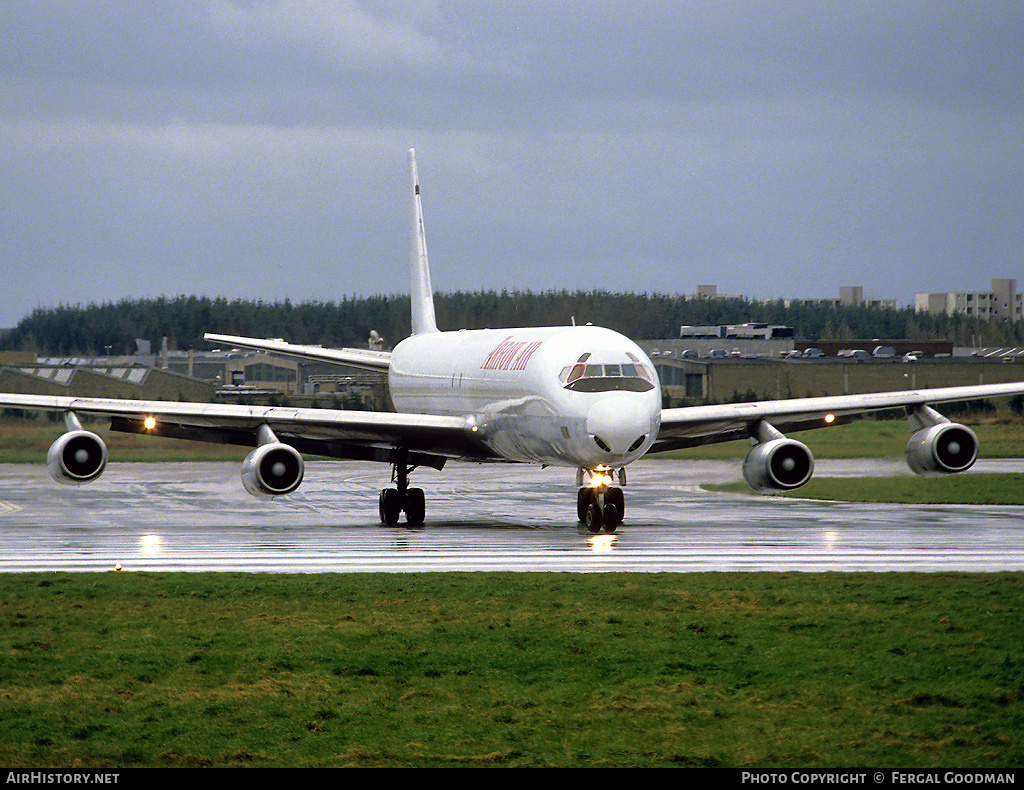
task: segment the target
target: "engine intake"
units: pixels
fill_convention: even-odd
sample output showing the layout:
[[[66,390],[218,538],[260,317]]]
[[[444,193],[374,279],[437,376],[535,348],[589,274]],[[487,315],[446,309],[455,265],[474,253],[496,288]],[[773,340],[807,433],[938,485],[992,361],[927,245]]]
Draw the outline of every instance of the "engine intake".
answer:
[[[962,472],[970,468],[974,463],[977,457],[979,442],[973,431],[965,426],[957,423],[945,422],[919,430],[913,434],[906,447],[906,460],[909,467],[915,474],[926,477],[937,477]]]
[[[296,490],[303,479],[304,471],[304,463],[302,457],[294,448],[279,442],[263,444],[249,454],[242,464],[241,477],[244,486],[249,493],[257,497],[274,497],[289,494]]]
[[[770,440],[759,444],[752,448],[746,457],[743,466],[743,475],[748,484],[755,490],[762,492],[777,492],[793,490],[807,483],[813,474],[814,465],[813,456],[808,447],[801,442],[783,437]]]
[[[94,433],[80,429],[66,432],[54,442],[48,450],[47,463],[50,473],[57,482],[72,485],[90,482],[98,478],[104,470],[108,459],[108,452],[105,443]]]

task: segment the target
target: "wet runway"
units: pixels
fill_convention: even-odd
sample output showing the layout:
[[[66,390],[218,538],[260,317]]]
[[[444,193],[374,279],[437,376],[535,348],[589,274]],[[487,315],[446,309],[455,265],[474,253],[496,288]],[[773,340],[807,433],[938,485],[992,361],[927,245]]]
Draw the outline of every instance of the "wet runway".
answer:
[[[596,572],[779,571],[977,571],[1024,570],[1024,507],[968,506],[857,505],[707,493],[699,484],[739,479],[741,458],[735,462],[643,461],[630,467],[626,496],[626,521],[614,535],[591,535],[576,523],[574,474],[571,470],[522,466],[450,464],[444,471],[416,470],[413,483],[427,490],[427,522],[423,528],[383,527],[377,519],[377,495],[389,477],[389,466],[348,462],[311,462],[298,493],[272,501],[252,499],[241,487],[237,463],[111,464],[100,481],[76,488],[55,484],[44,466],[0,465],[0,572],[124,570],[283,572],[538,571]],[[819,476],[908,473],[902,462],[819,462]],[[979,461],[976,471],[1023,471],[1024,461]]]

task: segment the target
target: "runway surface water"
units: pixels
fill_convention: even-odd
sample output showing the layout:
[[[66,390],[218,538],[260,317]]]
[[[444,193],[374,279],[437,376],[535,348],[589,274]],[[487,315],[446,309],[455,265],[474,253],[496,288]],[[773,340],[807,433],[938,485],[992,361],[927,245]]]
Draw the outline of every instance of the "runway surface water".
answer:
[[[58,486],[42,465],[0,465],[0,571],[142,571],[339,572],[520,571],[609,572],[782,571],[976,571],[1024,570],[1024,506],[866,505],[712,493],[700,489],[702,483],[738,480],[741,463],[646,460],[629,467],[625,521],[614,534],[592,535],[576,521],[573,470],[509,465],[448,465],[443,472],[417,469],[413,482],[427,491],[427,520],[421,528],[382,526],[377,515],[377,495],[391,473],[386,465],[326,461],[308,463],[304,483],[294,495],[271,500],[256,500],[242,489],[237,463],[111,464],[101,479],[86,486]],[[818,461],[817,475],[909,474],[902,462]],[[976,471],[1024,471],[1024,461],[981,461]]]

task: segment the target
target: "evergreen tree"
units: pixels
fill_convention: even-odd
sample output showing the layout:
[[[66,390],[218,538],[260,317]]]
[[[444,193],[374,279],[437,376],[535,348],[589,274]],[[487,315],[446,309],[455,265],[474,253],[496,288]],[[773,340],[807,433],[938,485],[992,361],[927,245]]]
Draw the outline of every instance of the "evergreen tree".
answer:
[[[663,294],[635,294],[564,290],[539,293],[496,291],[443,293],[435,295],[435,307],[441,329],[562,325],[591,323],[613,329],[635,339],[677,338],[680,326],[754,322],[793,326],[798,336],[807,339],[945,339],[962,346],[1024,346],[1024,322],[979,321],[965,317],[917,313],[909,308],[895,310],[802,303],[785,306],[780,302],[758,303],[743,299],[705,299]],[[371,331],[376,330],[390,348],[410,333],[409,296],[344,297],[340,302],[267,302],[181,295],[112,303],[36,308],[0,341],[0,350],[26,350],[50,356],[134,353],[136,337],[149,340],[158,349],[164,337],[172,350],[210,349],[202,334],[212,332],[259,337],[280,337],[295,343],[365,347]]]

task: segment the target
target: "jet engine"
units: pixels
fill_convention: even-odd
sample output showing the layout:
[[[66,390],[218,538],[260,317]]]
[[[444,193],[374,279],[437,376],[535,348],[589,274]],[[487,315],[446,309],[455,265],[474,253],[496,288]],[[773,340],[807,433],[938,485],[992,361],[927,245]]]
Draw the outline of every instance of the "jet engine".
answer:
[[[795,489],[807,483],[812,475],[814,466],[813,455],[807,446],[798,441],[786,438],[778,438],[755,446],[746,456],[743,466],[743,475],[749,485],[759,492],[786,491]]]
[[[957,423],[945,422],[921,429],[914,433],[907,444],[905,453],[907,463],[911,470],[918,475],[926,477],[936,477],[965,471],[973,465],[977,457],[979,442],[973,431],[965,426]]]
[[[291,446],[278,442],[272,442],[260,446],[248,455],[242,464],[241,477],[244,486],[249,493],[257,497],[273,497],[289,494],[296,490],[303,479],[304,471],[304,463],[300,454]]]
[[[48,450],[47,463],[50,473],[56,481],[65,484],[79,484],[92,481],[99,477],[104,470],[108,459],[108,452],[105,443],[96,434],[79,428],[65,433],[54,442]]]

